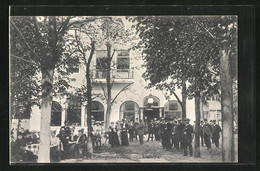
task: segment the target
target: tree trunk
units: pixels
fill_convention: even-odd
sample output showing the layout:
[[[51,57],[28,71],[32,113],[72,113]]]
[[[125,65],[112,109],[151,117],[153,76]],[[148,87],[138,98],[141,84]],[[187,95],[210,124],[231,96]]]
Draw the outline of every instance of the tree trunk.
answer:
[[[86,68],[86,72],[87,90],[87,113],[85,121],[87,121],[88,137],[87,143],[87,147],[89,154],[92,154],[93,152],[92,135],[92,128],[93,130],[91,123],[91,116],[92,98],[92,86],[90,74],[90,64],[92,60],[94,52],[95,52],[95,42],[92,42],[91,45],[91,50],[89,58],[87,63],[86,59],[85,58]]]
[[[92,131],[91,118],[91,113],[92,99],[91,94],[92,96],[92,89],[90,75],[90,70],[87,66],[86,76],[87,84],[87,112],[86,119],[85,119],[87,122],[87,129],[88,135],[87,148],[89,153],[93,153],[92,135]]]
[[[182,106],[181,104],[182,108],[182,121],[185,117],[186,119],[186,101],[187,97],[186,84],[186,80],[184,79],[182,79]]]
[[[194,157],[197,158],[197,157],[201,157],[200,152],[200,139],[199,134],[200,118],[200,94],[198,93],[196,93],[195,98],[195,114],[196,118],[195,127],[195,150]]]
[[[227,43],[223,43],[223,47],[220,51],[220,72],[221,92],[221,98],[222,118],[222,131],[223,129],[222,138],[222,145],[223,143],[222,150],[222,160],[225,161],[234,161],[234,125],[233,120],[234,122],[233,109],[233,102],[232,81],[232,77],[230,71],[230,58],[229,60],[230,51],[227,45]]]
[[[40,135],[40,141],[38,157],[38,162],[41,163],[49,163],[50,161],[50,124],[51,116],[52,98],[53,78],[54,73],[54,69],[47,68],[49,69],[42,69],[42,95],[41,112],[41,116]]]
[[[105,126],[105,130],[107,131],[110,125],[110,118],[112,102],[111,93],[111,64],[112,59],[111,55],[111,51],[112,45],[109,43],[107,43],[107,59],[108,57],[107,66],[106,80],[107,88],[107,106],[106,115]]]

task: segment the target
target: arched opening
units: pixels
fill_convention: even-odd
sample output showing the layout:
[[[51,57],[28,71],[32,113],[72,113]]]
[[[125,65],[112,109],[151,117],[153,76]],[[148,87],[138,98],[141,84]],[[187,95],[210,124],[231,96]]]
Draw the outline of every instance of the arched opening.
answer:
[[[136,118],[140,119],[139,118],[139,106],[136,102],[132,101],[125,101],[120,107],[120,119],[126,119],[128,121],[135,121]]]
[[[81,124],[81,105],[80,98],[79,98],[75,96],[68,98],[68,103],[67,116],[66,121],[67,121],[71,124],[78,126],[82,125]]]
[[[52,102],[51,117],[51,126],[61,126],[61,119],[62,111],[62,107],[58,102],[54,101]]]
[[[155,119],[155,118],[159,119],[160,115],[160,102],[159,98],[150,94],[150,95],[145,97],[144,100],[144,107],[143,118],[144,116],[143,120],[146,122],[150,122],[150,121]]]
[[[175,100],[171,100],[167,102],[164,106],[164,117],[170,119],[174,118],[178,119],[176,118],[181,118],[182,116],[182,109],[179,103],[177,103],[179,102]]]
[[[97,101],[93,101],[92,103],[91,112],[91,117],[96,121],[104,121],[104,108],[103,104]]]

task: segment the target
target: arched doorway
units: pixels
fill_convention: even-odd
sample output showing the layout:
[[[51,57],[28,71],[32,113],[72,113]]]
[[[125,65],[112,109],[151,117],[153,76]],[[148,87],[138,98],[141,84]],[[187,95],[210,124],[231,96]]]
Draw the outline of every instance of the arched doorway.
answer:
[[[92,118],[96,121],[104,121],[104,108],[103,104],[97,101],[93,101],[92,103],[91,112],[91,118]]]
[[[122,119],[126,119],[128,121],[135,121],[136,118],[140,119],[139,118],[139,106],[136,102],[132,101],[125,101],[120,107],[120,120]]]
[[[62,111],[62,107],[58,102],[54,101],[52,102],[51,117],[51,126],[61,126],[61,119]]]
[[[159,98],[150,94],[150,95],[145,97],[144,100],[144,109],[143,116],[144,121],[149,122],[154,119],[156,118],[159,119],[160,115],[160,102]]]
[[[175,119],[180,118],[182,117],[182,109],[179,103],[177,103],[179,102],[175,100],[171,100],[167,102],[164,106],[164,114],[165,118],[170,118],[168,119],[177,118]]]

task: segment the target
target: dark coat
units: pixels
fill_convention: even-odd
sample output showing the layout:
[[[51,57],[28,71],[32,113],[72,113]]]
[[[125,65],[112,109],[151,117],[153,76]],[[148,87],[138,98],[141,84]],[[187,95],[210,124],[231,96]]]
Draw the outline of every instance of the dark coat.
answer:
[[[175,136],[179,138],[182,138],[183,137],[183,133],[185,126],[183,123],[180,123],[180,124],[176,126],[175,132]]]
[[[144,133],[144,124],[142,123],[137,123],[136,126],[138,136],[139,135],[143,135]]]
[[[205,135],[210,136],[212,133],[212,126],[211,125],[207,123],[208,124],[204,124],[203,127],[203,134],[207,134]]]
[[[183,139],[185,142],[190,143],[192,142],[192,138],[193,128],[189,123],[188,125],[186,125],[183,131],[184,132]]]
[[[220,137],[220,132],[222,131],[219,125],[217,123],[214,127],[213,125],[212,136],[212,138],[217,139],[221,138]]]

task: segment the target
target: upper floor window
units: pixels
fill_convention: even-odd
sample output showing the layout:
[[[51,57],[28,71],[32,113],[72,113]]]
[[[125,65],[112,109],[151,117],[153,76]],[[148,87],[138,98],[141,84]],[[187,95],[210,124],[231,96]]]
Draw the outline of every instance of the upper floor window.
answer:
[[[96,69],[101,69],[99,70],[103,69],[107,69],[107,51],[105,50],[97,50],[96,53]]]
[[[127,50],[120,50],[116,52],[118,53],[117,57],[117,69],[124,70],[129,70],[130,66],[130,60],[129,51]]]

